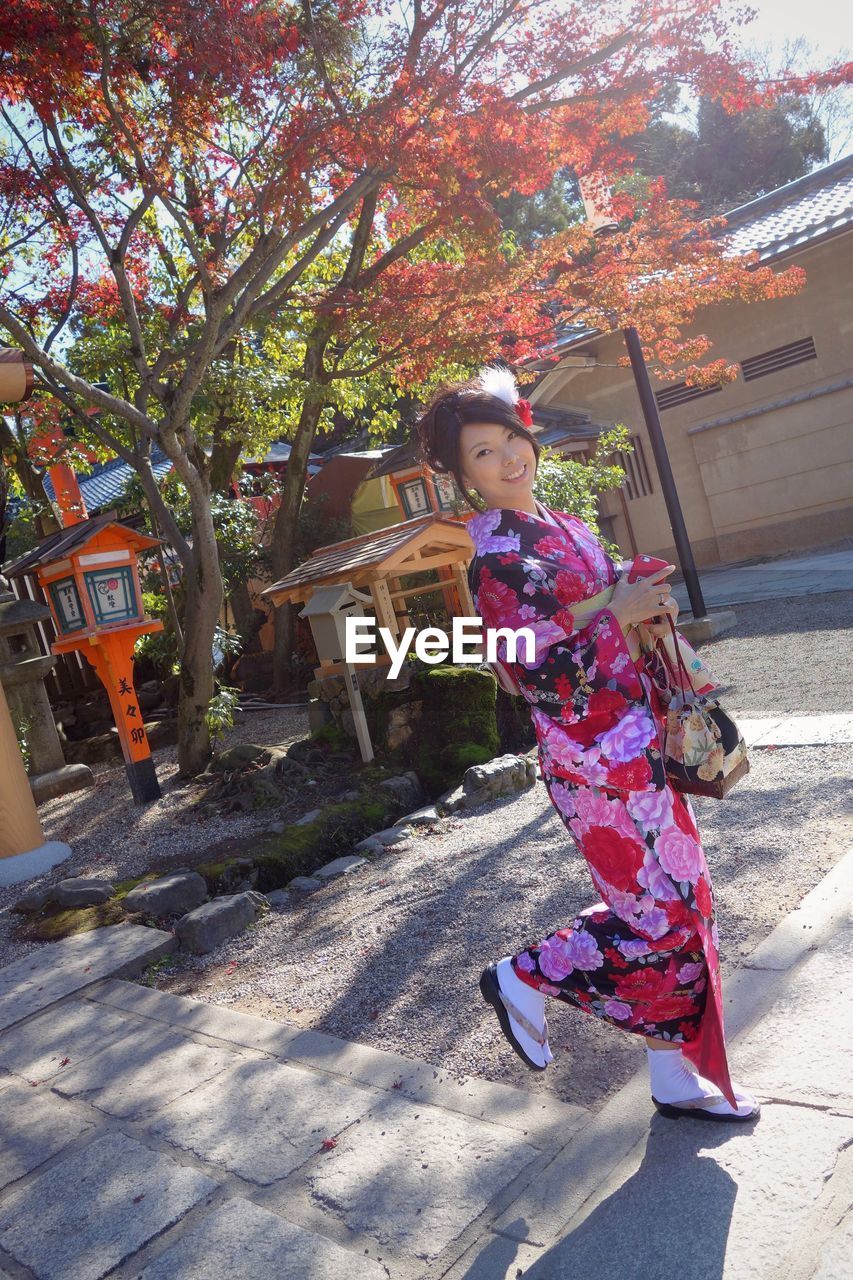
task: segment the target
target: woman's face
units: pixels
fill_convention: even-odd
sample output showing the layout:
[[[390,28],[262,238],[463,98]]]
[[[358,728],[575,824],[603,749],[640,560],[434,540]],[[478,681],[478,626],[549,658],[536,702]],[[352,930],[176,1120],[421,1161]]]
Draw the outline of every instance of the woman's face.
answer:
[[[517,506],[519,497],[524,494],[529,501],[532,492],[536,466],[536,457],[533,447],[521,433],[501,424],[465,424],[461,427],[459,442],[460,469],[467,488],[474,488],[479,492],[488,507],[509,508]]]

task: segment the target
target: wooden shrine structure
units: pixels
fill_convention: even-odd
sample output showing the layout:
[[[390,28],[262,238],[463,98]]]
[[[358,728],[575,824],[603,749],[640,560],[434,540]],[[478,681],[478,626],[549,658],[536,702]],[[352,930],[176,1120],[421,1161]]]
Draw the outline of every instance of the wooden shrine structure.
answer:
[[[473,554],[473,544],[462,520],[431,513],[317,549],[307,560],[261,593],[275,605],[307,603],[318,589],[345,583],[370,596],[377,626],[385,626],[397,641],[410,624],[406,601],[413,597],[440,592],[449,617],[476,615],[467,580],[467,565]],[[403,588],[400,580],[414,574],[424,578],[423,582]],[[328,671],[336,665],[320,652],[320,667]],[[437,582],[426,579],[432,570],[437,573]]]

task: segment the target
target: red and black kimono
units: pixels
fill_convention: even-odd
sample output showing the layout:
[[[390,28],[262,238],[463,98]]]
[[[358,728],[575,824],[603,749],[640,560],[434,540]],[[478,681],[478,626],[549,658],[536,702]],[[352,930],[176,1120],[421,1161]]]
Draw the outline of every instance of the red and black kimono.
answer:
[[[511,962],[520,980],[628,1031],[681,1044],[684,1055],[736,1106],[726,1058],[713,888],[689,798],[673,789],[665,773],[661,747],[665,714],[649,672],[650,658],[633,659],[619,622],[606,606],[577,628],[571,609],[617,581],[619,571],[588,526],[576,516],[550,511],[557,525],[523,511],[495,507],[472,517],[467,526],[476,550],[467,574],[476,608],[486,627],[530,628],[535,636],[535,656],[526,660],[523,639],[510,668],[530,709],[538,742],[541,771],[549,796],[587,864],[600,902],[584,910],[569,924],[516,954]],[[498,640],[498,656],[505,657],[505,642]]]

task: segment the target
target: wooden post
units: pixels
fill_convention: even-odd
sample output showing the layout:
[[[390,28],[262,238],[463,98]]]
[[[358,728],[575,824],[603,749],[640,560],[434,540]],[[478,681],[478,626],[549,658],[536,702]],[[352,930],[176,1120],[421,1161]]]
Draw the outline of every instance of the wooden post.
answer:
[[[128,778],[135,803],[140,804],[160,799],[161,793],[141,712],[135,691],[133,679],[133,652],[136,636],[123,629],[89,637],[89,643],[83,650],[84,655],[97,672],[107,692],[118,732]]]
[[[377,625],[386,627],[397,641],[400,635],[399,626],[387,583],[383,577],[369,583],[371,594],[375,610]]]
[[[477,616],[470,590],[465,566],[457,562],[453,567],[453,577],[458,593],[463,616]]]
[[[4,691],[0,684],[0,859],[32,851],[44,843],[44,837]]]

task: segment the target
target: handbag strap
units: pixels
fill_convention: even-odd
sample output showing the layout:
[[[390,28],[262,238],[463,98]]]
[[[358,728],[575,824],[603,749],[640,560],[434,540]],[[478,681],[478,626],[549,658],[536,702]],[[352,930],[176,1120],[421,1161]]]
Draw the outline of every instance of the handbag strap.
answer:
[[[665,663],[673,677],[677,676],[681,689],[682,696],[686,697],[688,690],[693,691],[693,685],[684,663],[675,627],[671,617],[667,613],[667,619],[673,639],[677,662],[677,667],[674,671],[668,654],[664,646],[661,647]]]

